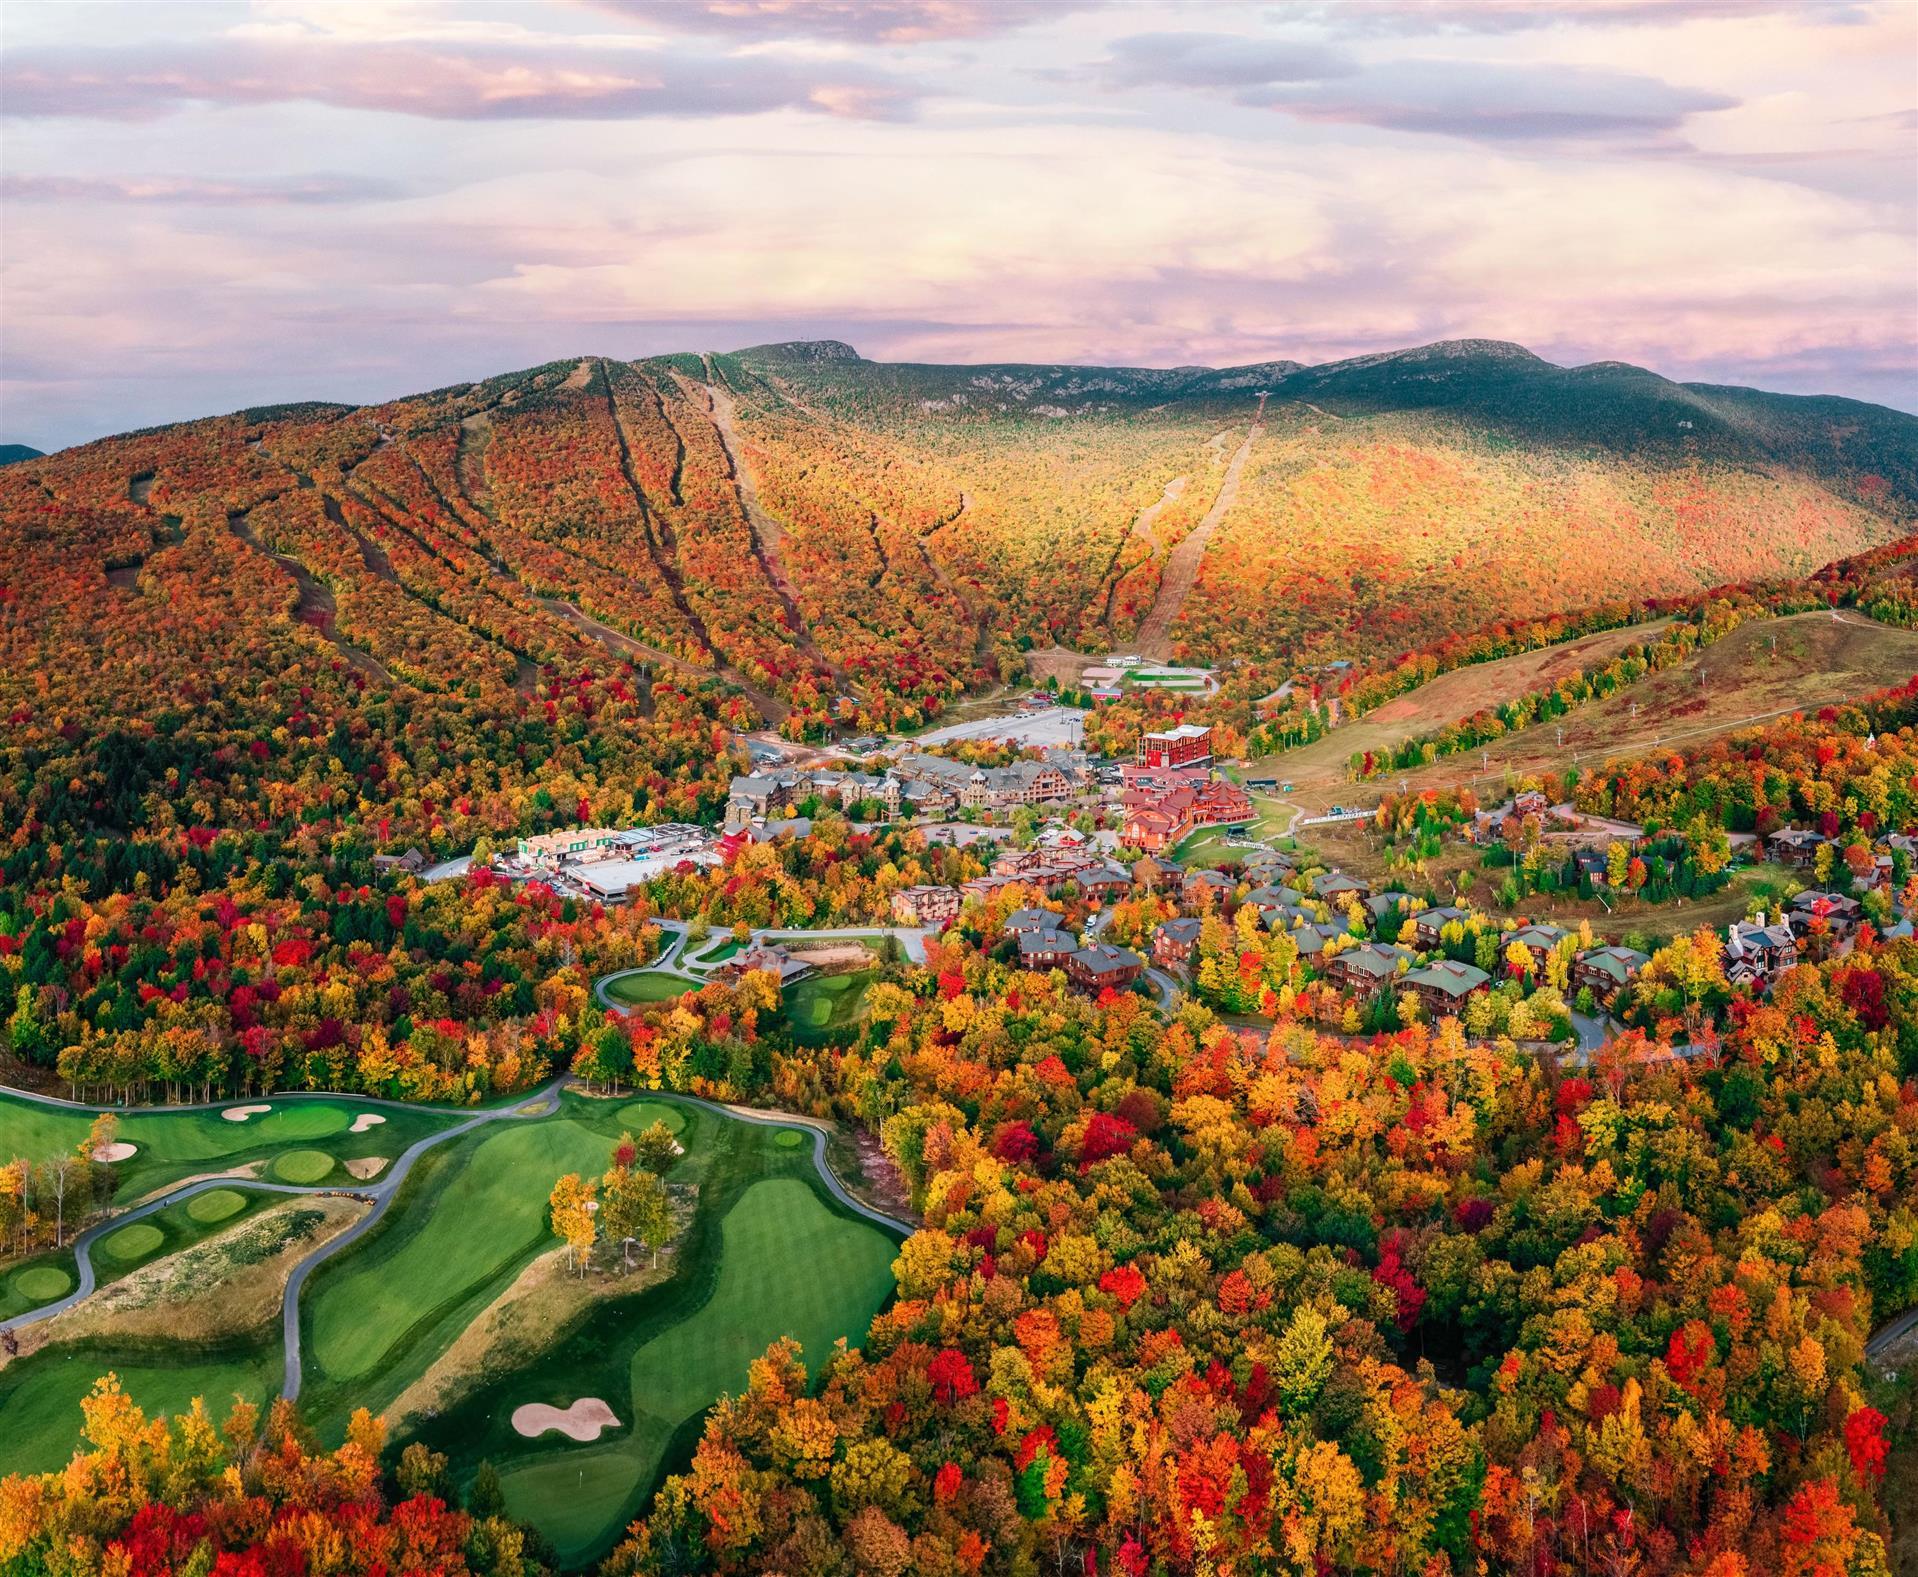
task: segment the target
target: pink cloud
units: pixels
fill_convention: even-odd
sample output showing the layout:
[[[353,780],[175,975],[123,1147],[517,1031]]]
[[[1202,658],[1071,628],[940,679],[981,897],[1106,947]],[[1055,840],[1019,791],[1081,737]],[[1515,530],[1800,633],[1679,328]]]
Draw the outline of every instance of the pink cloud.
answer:
[[[590,0],[599,7],[655,25],[681,30],[757,38],[809,38],[855,43],[896,43],[989,36],[1092,7],[1101,0]]]

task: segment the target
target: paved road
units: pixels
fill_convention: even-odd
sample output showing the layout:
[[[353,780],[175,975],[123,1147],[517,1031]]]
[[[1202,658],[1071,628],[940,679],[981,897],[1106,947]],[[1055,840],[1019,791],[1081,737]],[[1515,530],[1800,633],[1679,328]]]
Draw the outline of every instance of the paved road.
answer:
[[[1881,1362],[1888,1348],[1894,1343],[1918,1327],[1918,1306],[1891,1320],[1870,1337],[1865,1347],[1865,1356],[1870,1361]]]
[[[1181,992],[1177,982],[1165,971],[1155,966],[1148,966],[1144,972],[1144,977],[1153,990],[1162,1011],[1169,1015],[1176,1011]]]

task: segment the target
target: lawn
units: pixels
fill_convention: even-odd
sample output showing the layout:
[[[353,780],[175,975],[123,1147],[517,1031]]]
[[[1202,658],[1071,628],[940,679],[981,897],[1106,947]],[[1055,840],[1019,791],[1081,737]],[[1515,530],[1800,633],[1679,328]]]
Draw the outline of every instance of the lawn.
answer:
[[[683,1106],[662,1101],[642,1100],[621,1107],[616,1115],[623,1130],[638,1135],[656,1123],[663,1123],[672,1134],[682,1134],[688,1123]]]
[[[795,1040],[810,1044],[834,1039],[856,1026],[864,1014],[866,994],[880,973],[877,969],[862,969],[839,975],[817,976],[802,980],[787,988],[784,996],[787,1021]]]
[[[223,1420],[236,1392],[262,1406],[279,1392],[283,1365],[275,1329],[276,1341],[249,1353],[204,1356],[182,1347],[120,1349],[96,1343],[62,1343],[0,1369],[0,1473],[49,1471],[61,1467],[80,1443],[81,1403],[99,1376],[113,1371],[128,1395],[150,1415],[184,1413],[195,1397],[203,1397],[216,1424]]]
[[[606,986],[607,994],[616,1001],[630,1003],[653,1003],[672,999],[697,989],[697,983],[666,973],[649,971],[617,977]]]
[[[722,1220],[720,1268],[711,1299],[640,1346],[633,1355],[625,1394],[607,1396],[625,1429],[609,1443],[544,1451],[501,1474],[509,1510],[541,1528],[568,1565],[593,1553],[620,1524],[637,1488],[651,1483],[673,1436],[722,1394],[740,1388],[750,1363],[773,1341],[786,1336],[799,1340],[813,1369],[842,1335],[857,1342],[892,1290],[893,1239],[868,1226],[829,1211],[809,1184],[795,1177],[762,1180],[748,1186]],[[544,1389],[519,1400],[553,1400]]]

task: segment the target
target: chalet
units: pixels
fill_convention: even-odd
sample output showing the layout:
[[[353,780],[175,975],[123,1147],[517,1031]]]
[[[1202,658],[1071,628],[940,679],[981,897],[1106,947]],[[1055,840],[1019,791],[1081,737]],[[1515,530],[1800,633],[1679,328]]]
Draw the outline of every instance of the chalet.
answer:
[[[1177,864],[1147,855],[1142,857],[1133,865],[1133,879],[1136,884],[1148,891],[1156,891],[1163,887],[1175,885],[1182,879],[1183,871]]]
[[[1200,937],[1202,922],[1196,918],[1176,918],[1161,924],[1154,932],[1151,945],[1154,962],[1164,968],[1182,968],[1189,964]]]
[[[1080,889],[1087,897],[1105,901],[1130,892],[1132,885],[1132,874],[1122,869],[1110,866],[1098,866],[1077,875],[1076,880]]]
[[[1399,988],[1413,993],[1432,1017],[1456,1016],[1472,996],[1489,989],[1491,983],[1489,974],[1475,966],[1448,960],[1437,960],[1410,971],[1398,979]]]
[[[1771,857],[1779,863],[1796,868],[1808,868],[1815,863],[1817,852],[1828,840],[1816,833],[1805,829],[1787,828],[1773,833],[1768,840],[1768,849]]]
[[[1855,934],[1863,920],[1862,907],[1856,899],[1834,893],[1813,890],[1799,893],[1791,900],[1786,918],[1794,934],[1802,940],[1816,933],[1839,942]]]
[[[1427,951],[1437,949],[1442,944],[1442,932],[1447,925],[1455,922],[1463,926],[1473,918],[1471,911],[1455,906],[1439,906],[1422,911],[1413,917],[1414,933],[1419,946]]]
[[[924,779],[910,779],[888,774],[880,788],[880,797],[888,817],[895,820],[904,817],[945,817],[957,807],[957,796],[942,783]]]
[[[1580,848],[1573,851],[1571,862],[1575,878],[1589,881],[1595,886],[1603,886],[1608,884],[1608,859],[1605,851],[1593,848]]]
[[[1322,952],[1329,941],[1351,935],[1349,928],[1343,923],[1302,921],[1283,933],[1291,939],[1302,957],[1315,958]]]
[[[1532,959],[1535,972],[1542,978],[1552,954],[1569,933],[1561,927],[1549,924],[1534,924],[1521,927],[1504,935],[1501,939],[1501,956],[1507,946],[1515,942],[1525,947]]]
[[[1243,902],[1253,907],[1268,927],[1289,925],[1292,919],[1306,915],[1306,900],[1295,890],[1281,886],[1264,886],[1249,891]]]
[[[1574,989],[1589,988],[1600,1002],[1608,1002],[1614,994],[1634,980],[1649,960],[1644,953],[1623,946],[1609,945],[1587,949],[1574,955],[1570,977]]]
[[[1063,967],[1072,983],[1086,990],[1125,989],[1143,973],[1145,962],[1139,955],[1127,949],[1110,944],[1100,943],[1078,949],[1065,958]]]
[[[1311,886],[1314,897],[1342,910],[1355,903],[1362,903],[1372,895],[1367,884],[1340,871],[1335,870],[1326,872],[1313,879]]]
[[[1120,798],[1124,811],[1123,842],[1153,854],[1173,847],[1198,828],[1249,821],[1253,813],[1250,798],[1238,785],[1206,773],[1169,773],[1127,768],[1126,786]]]
[[[1137,759],[1141,765],[1154,768],[1177,768],[1204,764],[1211,760],[1210,728],[1190,724],[1181,724],[1169,730],[1145,733],[1139,741]]]
[[[1014,911],[1008,915],[1002,925],[1002,934],[1011,935],[1055,929],[1061,925],[1062,917],[1058,912],[1036,906],[1030,906]]]
[[[1068,933],[1054,926],[1042,929],[1021,931],[1017,937],[1017,950],[1020,967],[1027,970],[1043,971],[1066,966],[1069,959],[1078,949],[1078,942]]]
[[[409,847],[404,853],[396,855],[386,854],[375,854],[372,859],[372,868],[376,874],[396,873],[410,875],[416,875],[427,866],[427,857],[417,847]]]
[[[1219,898],[1236,890],[1236,883],[1217,869],[1196,868],[1185,872],[1181,882],[1181,899],[1188,904]]]
[[[1297,863],[1295,857],[1283,851],[1261,848],[1249,852],[1241,862],[1241,867],[1248,876],[1269,881],[1296,871]]]
[[[943,927],[950,924],[959,914],[964,899],[958,889],[935,885],[922,885],[909,888],[893,895],[890,907],[894,922],[904,926]]]
[[[1368,943],[1331,954],[1321,959],[1320,970],[1325,979],[1352,994],[1369,996],[1393,981],[1403,965],[1411,963],[1412,955],[1403,948]]]
[[[1742,986],[1755,991],[1768,989],[1779,976],[1796,966],[1798,959],[1798,944],[1789,924],[1782,921],[1768,925],[1765,912],[1761,910],[1755,921],[1731,924],[1723,957],[1727,982],[1735,987]]]
[[[726,981],[736,981],[749,974],[763,971],[775,973],[782,988],[816,973],[815,966],[792,956],[783,945],[763,943],[737,953],[713,971],[713,978]]]

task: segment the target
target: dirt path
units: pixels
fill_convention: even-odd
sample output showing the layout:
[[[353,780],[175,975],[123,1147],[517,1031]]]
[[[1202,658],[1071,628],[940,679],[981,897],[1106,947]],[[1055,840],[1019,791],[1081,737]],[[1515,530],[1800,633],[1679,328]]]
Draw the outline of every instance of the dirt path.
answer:
[[[582,358],[559,387],[563,390],[582,390],[588,386],[595,363],[593,358]]]
[[[1142,654],[1162,662],[1171,658],[1170,636],[1196,578],[1205,549],[1235,501],[1243,469],[1255,440],[1261,435],[1265,399],[1263,395],[1243,443],[1230,460],[1216,497],[1201,522],[1170,552],[1152,608],[1141,625],[1136,645]]]
[[[485,473],[485,455],[492,438],[492,421],[489,413],[481,410],[462,419],[456,455],[455,472],[461,488],[470,503],[484,515],[492,517],[493,509]]]

